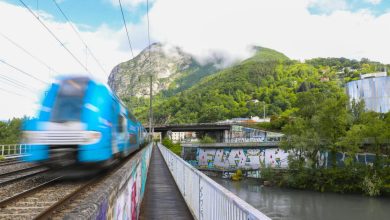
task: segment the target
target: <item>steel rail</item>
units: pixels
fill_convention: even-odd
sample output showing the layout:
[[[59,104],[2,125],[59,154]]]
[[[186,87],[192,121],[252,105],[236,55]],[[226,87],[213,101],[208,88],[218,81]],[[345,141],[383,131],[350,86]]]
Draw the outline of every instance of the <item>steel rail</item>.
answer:
[[[43,168],[45,166],[39,165],[34,166],[25,168],[12,171],[5,173],[0,174],[0,179],[5,177],[21,173],[22,172],[27,172],[31,170],[39,168]]]
[[[10,159],[7,159],[0,161],[0,166],[12,165],[13,164],[20,163],[22,162],[18,159],[20,158],[14,158]]]
[[[101,178],[102,180],[102,177],[96,177],[89,181],[85,184],[78,188],[74,191],[68,194],[64,197],[46,209],[37,216],[33,218],[37,220],[50,219],[51,216],[53,212],[57,210],[64,205],[69,201],[75,198],[82,192],[83,192],[89,187],[100,181]]]
[[[8,185],[12,183],[26,179],[30,177],[32,177],[49,171],[49,169],[45,170],[44,170],[32,173],[25,175],[20,176],[9,180],[2,181],[2,183],[0,180],[0,187],[3,186]]]
[[[58,177],[51,180],[41,184],[37,186],[24,191],[6,199],[0,201],[0,208],[4,208],[5,207],[11,203],[15,201],[25,197],[35,192],[48,186],[54,182],[58,180],[63,177]]]

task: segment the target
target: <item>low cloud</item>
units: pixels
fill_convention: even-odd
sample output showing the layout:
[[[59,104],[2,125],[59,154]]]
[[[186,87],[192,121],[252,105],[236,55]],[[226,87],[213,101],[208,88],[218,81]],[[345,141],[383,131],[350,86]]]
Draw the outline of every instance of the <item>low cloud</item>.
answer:
[[[252,53],[250,49],[252,45],[256,45],[275,49],[294,59],[302,60],[317,57],[344,57],[358,59],[364,57],[386,63],[390,63],[390,50],[388,25],[390,24],[390,12],[376,16],[367,9],[354,12],[348,11],[348,5],[328,5],[327,13],[316,15],[310,13],[309,8],[316,4],[326,4],[321,0],[212,0],[155,0],[150,12],[150,21],[152,42],[160,42],[181,47],[184,51],[193,55],[201,62],[223,59],[224,66],[249,57]],[[51,15],[40,12],[40,17],[58,36],[83,64],[86,64],[93,74],[102,81],[106,81],[109,73],[115,65],[132,58],[124,28],[117,30],[104,25],[94,30],[89,28],[80,30],[82,36],[101,63],[106,71],[102,72],[90,55],[86,56],[84,47],[68,24],[55,21]],[[61,73],[74,72],[79,73],[84,71],[61,46],[42,27],[25,9],[5,2],[0,2],[0,31]],[[7,104],[0,113],[0,120],[14,116],[32,115],[38,105],[41,93],[28,92],[9,85],[0,79],[1,88],[20,93],[27,97],[21,97],[0,91],[0,100]],[[0,37],[0,58],[44,80],[49,80],[56,75],[8,42]],[[144,16],[139,23],[128,25],[135,55],[148,45],[147,34],[147,20]],[[46,87],[0,63],[0,74],[26,83],[42,92]],[[142,4],[143,0],[123,1],[128,11],[133,5]]]
[[[390,13],[375,16],[368,10],[353,12],[346,10],[347,6],[343,5],[329,7],[338,10],[322,15],[310,14],[309,9],[313,4],[313,0],[299,0],[293,1],[275,0],[271,1],[261,0],[216,0],[212,1],[204,0],[168,0],[162,1],[156,0],[150,14],[153,39],[182,47],[185,51],[195,55],[199,60],[204,61],[215,56],[215,54],[222,54],[232,61],[245,59],[251,54],[248,49],[252,45],[257,45],[274,49],[284,53],[291,58],[302,60],[317,57],[345,57],[357,59],[364,57],[390,64],[390,46],[387,42],[390,38],[390,34],[387,30],[390,22]],[[325,4],[324,1],[318,0],[316,4]],[[332,0],[327,2],[336,3]]]

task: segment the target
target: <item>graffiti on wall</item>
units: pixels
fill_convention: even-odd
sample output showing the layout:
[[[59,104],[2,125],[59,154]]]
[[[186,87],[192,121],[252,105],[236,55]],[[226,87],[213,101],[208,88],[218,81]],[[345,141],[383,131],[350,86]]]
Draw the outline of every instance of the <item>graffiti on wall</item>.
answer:
[[[113,190],[108,200],[102,203],[99,208],[99,213],[96,219],[130,219],[134,220],[138,219],[141,203],[144,194],[147,174],[150,158],[152,148],[148,147],[147,149],[143,151],[142,156],[132,164],[131,169],[130,175],[126,182],[122,186],[119,190]]]
[[[194,165],[196,165],[202,168],[214,169],[227,170],[242,169],[251,170],[258,169],[265,166],[270,167],[287,167],[287,159],[288,153],[280,149],[276,148],[272,149],[256,148],[223,148],[225,149],[217,148],[212,149],[208,148],[198,148],[197,153],[196,160],[196,164],[194,164],[194,160],[190,162]]]
[[[375,154],[369,153],[359,153],[354,155],[353,160],[356,162],[363,164],[372,166],[374,163],[376,157]],[[319,161],[319,166],[322,167],[330,167],[331,165],[332,157],[331,159],[331,154],[328,152],[320,152],[317,154]],[[346,159],[347,158],[351,156],[346,153],[337,153],[336,156],[336,160],[337,166],[344,166],[344,163]],[[382,156],[385,157],[387,156]]]
[[[192,159],[187,159],[187,162],[196,167],[213,170],[234,170],[238,169],[249,170],[257,170],[264,167],[283,168],[288,168],[288,156],[294,154],[290,151],[285,151],[278,148],[203,148],[197,148],[196,157]],[[375,159],[375,155],[368,153],[359,153],[354,156],[354,160],[360,163],[368,165],[372,165]],[[318,152],[319,166],[322,167],[329,167],[331,163],[331,155],[327,152]],[[337,166],[344,166],[344,160],[350,156],[346,153],[337,153],[336,156]]]

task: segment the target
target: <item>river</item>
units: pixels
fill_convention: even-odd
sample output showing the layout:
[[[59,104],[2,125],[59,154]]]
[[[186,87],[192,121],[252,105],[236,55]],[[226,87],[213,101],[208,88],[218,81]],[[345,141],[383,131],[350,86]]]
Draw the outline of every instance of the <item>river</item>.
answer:
[[[276,220],[280,219],[303,220],[343,220],[347,219],[360,220],[372,219],[373,220],[390,219],[390,198],[374,198],[358,195],[327,193],[299,190],[286,189],[275,187],[264,187],[259,184],[257,180],[253,179],[246,179],[239,182],[235,182],[230,180],[217,177],[211,177],[217,182],[262,212],[271,218]]]

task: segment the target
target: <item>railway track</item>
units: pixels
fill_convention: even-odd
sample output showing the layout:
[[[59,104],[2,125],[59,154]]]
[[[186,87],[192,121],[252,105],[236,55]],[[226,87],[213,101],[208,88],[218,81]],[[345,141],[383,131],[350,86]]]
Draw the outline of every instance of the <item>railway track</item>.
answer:
[[[21,163],[20,158],[10,158],[12,159],[7,159],[0,161],[0,166],[14,165],[15,164]]]
[[[54,211],[58,209],[82,192],[88,187],[95,183],[99,179],[97,178],[88,181],[78,182],[63,181],[63,177],[58,177],[35,187],[8,198],[0,201],[0,219],[48,219]]]
[[[37,165],[39,166],[34,166],[26,168],[20,169],[5,173],[1,174],[0,175],[0,186],[2,186],[18,181],[46,172],[50,169],[42,166]]]

